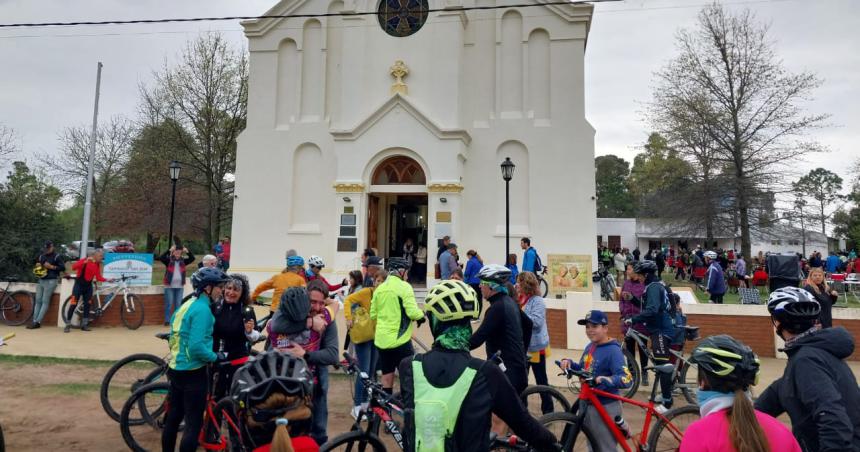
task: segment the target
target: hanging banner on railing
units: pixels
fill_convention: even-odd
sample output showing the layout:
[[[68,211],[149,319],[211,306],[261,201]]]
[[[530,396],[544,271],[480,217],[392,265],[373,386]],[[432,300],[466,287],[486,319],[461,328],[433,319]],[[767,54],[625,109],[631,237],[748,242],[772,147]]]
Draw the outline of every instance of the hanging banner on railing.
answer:
[[[136,286],[151,286],[153,267],[153,255],[146,253],[105,253],[103,262],[104,266],[103,271],[104,278],[118,278],[122,276],[136,276],[136,278],[129,281],[129,285]]]

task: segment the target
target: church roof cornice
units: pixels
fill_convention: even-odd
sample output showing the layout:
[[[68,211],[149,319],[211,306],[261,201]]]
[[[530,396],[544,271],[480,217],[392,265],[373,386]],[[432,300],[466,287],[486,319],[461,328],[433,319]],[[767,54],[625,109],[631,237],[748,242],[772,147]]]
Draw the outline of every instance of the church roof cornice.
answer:
[[[399,107],[408,113],[436,137],[443,140],[461,140],[465,145],[469,145],[472,138],[468,131],[464,129],[457,129],[443,128],[427,116],[406,97],[397,92],[376,108],[363,120],[351,129],[341,130],[331,130],[330,132],[336,141],[351,141],[356,140],[390,112]]]

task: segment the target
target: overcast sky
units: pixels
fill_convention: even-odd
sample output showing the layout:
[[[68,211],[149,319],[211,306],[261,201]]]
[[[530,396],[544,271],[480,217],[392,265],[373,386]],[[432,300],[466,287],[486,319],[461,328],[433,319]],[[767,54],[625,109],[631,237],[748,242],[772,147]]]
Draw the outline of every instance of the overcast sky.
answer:
[[[185,43],[202,31],[218,30],[239,46],[246,45],[238,21],[158,25],[102,26],[63,28],[0,29],[0,123],[17,130],[24,158],[31,160],[34,154],[57,152],[57,134],[63,127],[91,123],[96,61],[104,62],[100,118],[116,115],[136,116],[139,84],[152,80],[152,71],[175,59]],[[707,0],[627,0],[616,3],[597,4],[586,55],[586,83],[587,117],[597,131],[595,147],[597,155],[618,154],[630,162],[648,133],[639,113],[650,96],[651,74],[675,54],[674,37],[679,27],[695,26],[696,15]],[[815,138],[831,149],[832,153],[812,156],[800,166],[806,170],[820,165],[847,177],[850,163],[860,157],[860,132],[857,126],[860,119],[860,0],[723,0],[733,8],[748,8],[772,25],[771,37],[777,42],[777,52],[791,71],[812,70],[825,80],[809,109],[832,114],[832,127],[815,132]],[[124,19],[262,14],[276,2],[271,0],[119,0],[0,0],[0,23],[25,22]]]

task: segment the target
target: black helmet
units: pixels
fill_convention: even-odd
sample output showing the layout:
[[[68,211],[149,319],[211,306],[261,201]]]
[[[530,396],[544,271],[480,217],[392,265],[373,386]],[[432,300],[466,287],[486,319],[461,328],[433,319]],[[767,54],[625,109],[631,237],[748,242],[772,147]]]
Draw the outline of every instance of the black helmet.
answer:
[[[387,259],[386,264],[388,271],[392,271],[407,270],[411,267],[408,259],[400,257],[392,257]]]
[[[641,260],[636,262],[634,266],[633,271],[638,274],[644,274],[653,273],[657,272],[657,266],[655,262],[650,260]]]
[[[221,270],[217,268],[207,267],[202,267],[193,274],[191,278],[192,287],[198,293],[205,289],[206,287],[219,285],[224,283],[229,280],[228,276]]]
[[[819,303],[812,294],[805,290],[795,287],[783,287],[772,292],[768,299],[768,310],[774,320],[778,320],[782,327],[793,333],[800,333],[812,327],[819,318],[821,308]]]
[[[313,389],[313,379],[305,361],[286,353],[282,353],[276,350],[271,350],[251,358],[235,372],[230,392],[231,397],[245,407],[252,406],[267,399],[273,392],[281,392],[287,395],[311,396]]]
[[[282,293],[278,310],[273,316],[271,322],[271,329],[273,333],[290,335],[298,333],[307,329],[307,319],[310,308],[310,302],[308,293],[304,287],[290,287]]]
[[[710,377],[717,381],[724,380],[731,382],[744,389],[751,385],[757,384],[760,365],[760,361],[751,348],[727,335],[718,335],[704,338],[692,352],[690,362],[695,364]],[[712,384],[716,381],[709,380]]]

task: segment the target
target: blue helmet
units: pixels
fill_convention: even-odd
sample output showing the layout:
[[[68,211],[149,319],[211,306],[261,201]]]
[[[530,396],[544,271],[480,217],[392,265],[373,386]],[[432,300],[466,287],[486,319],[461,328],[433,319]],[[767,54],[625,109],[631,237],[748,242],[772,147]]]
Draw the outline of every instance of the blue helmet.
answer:
[[[305,261],[304,260],[301,256],[293,255],[295,256],[291,256],[287,257],[286,262],[286,266],[289,267],[300,266],[304,266]]]

